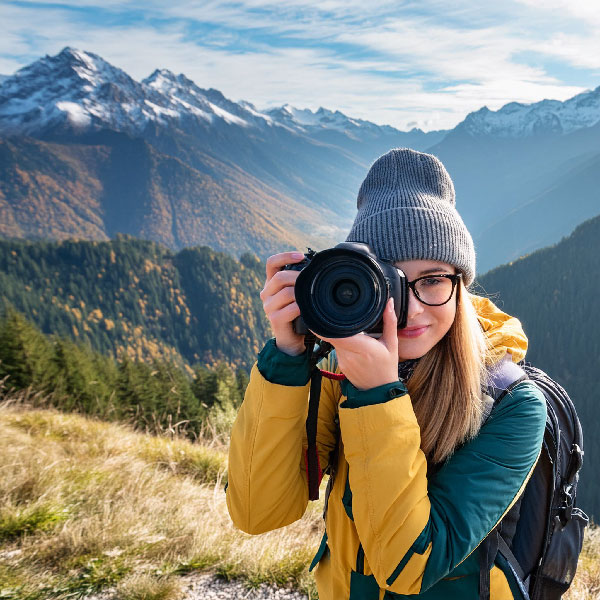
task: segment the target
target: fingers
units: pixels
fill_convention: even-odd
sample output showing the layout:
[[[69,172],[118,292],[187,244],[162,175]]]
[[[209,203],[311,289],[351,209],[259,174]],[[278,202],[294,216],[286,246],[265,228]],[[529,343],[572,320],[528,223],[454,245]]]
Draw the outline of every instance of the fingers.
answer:
[[[270,297],[276,295],[282,288],[289,287],[293,290],[297,278],[300,273],[297,271],[277,271],[271,278],[267,280],[263,289],[259,295],[263,303]]]
[[[394,308],[394,300],[393,297],[389,299],[383,314],[383,332],[381,340],[382,340],[388,350],[396,356],[398,351],[397,322],[397,317]]]
[[[300,310],[296,302],[289,303],[282,308],[271,313],[268,317],[274,330],[289,324],[297,317],[300,316]]]
[[[295,298],[294,287],[284,287],[273,295],[266,295],[263,303],[264,309],[267,316],[294,302],[295,304]]]
[[[282,268],[287,264],[296,263],[301,262],[305,257],[303,253],[295,251],[290,252],[286,252],[273,255],[268,258],[266,262],[266,270],[267,282]]]

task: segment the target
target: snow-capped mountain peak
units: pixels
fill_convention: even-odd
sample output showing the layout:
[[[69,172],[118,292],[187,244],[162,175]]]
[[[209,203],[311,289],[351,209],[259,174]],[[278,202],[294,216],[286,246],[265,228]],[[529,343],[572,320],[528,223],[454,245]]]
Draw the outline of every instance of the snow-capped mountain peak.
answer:
[[[492,111],[484,107],[475,112],[469,114],[457,128],[467,131],[471,135],[487,135],[495,137],[512,138],[526,137],[541,133],[569,133],[579,129],[590,127],[600,122],[600,86],[594,90],[585,91],[563,102],[556,100],[546,99],[536,103],[528,104],[513,102],[507,104],[496,111]]]
[[[356,140],[371,136],[399,133],[395,129],[348,117],[339,111],[332,111],[322,107],[317,110],[299,109],[287,104],[279,108],[261,111],[249,102],[233,102],[216,89],[202,89],[183,74],[176,74],[167,69],[157,69],[147,78],[139,82],[93,53],[67,47],[57,55],[43,57],[0,82],[0,134],[19,134],[36,135],[57,129],[80,131],[110,129],[137,135],[143,134],[150,124],[156,124],[160,127],[175,127],[188,133],[218,126],[228,126],[260,129],[278,127],[302,135],[320,135],[324,132],[334,132]]]
[[[21,69],[2,83],[0,87],[0,129],[8,133],[35,133],[61,124],[76,129],[87,128],[96,124],[111,123],[129,131],[142,111],[144,92],[141,85],[120,69],[116,68],[95,54],[67,47],[54,57],[47,56]]]
[[[323,107],[319,107],[315,112],[309,109],[299,109],[289,104],[285,104],[277,108],[272,108],[265,111],[274,121],[287,127],[301,132],[312,131],[319,129],[324,129],[335,130],[350,135],[354,133],[358,130],[364,131],[373,129],[379,131],[393,131],[393,128],[386,126],[379,126],[367,121],[350,118],[338,110],[332,111]]]
[[[11,134],[17,133],[34,134],[58,127],[66,127],[77,130],[93,128],[109,128],[134,134],[140,134],[150,122],[177,126],[184,121],[186,129],[192,123],[202,128],[220,122],[242,126],[256,125],[258,118],[264,126],[266,120],[257,114],[252,114],[239,105],[228,100],[217,90],[202,90],[182,74],[176,75],[165,69],[154,71],[151,76],[139,83],[123,71],[113,66],[95,54],[67,47],[54,57],[47,56],[20,70],[0,84],[0,131]]]

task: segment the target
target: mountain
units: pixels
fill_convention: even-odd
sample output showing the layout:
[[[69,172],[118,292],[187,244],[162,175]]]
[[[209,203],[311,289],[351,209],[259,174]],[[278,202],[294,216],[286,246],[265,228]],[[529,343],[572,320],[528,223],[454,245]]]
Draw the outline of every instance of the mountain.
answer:
[[[162,153],[142,138],[132,138],[125,134],[105,130],[77,138],[73,142],[44,141],[31,138],[15,137],[0,140],[0,236],[32,239],[76,239],[108,240],[122,233],[153,240],[172,249],[208,244],[215,250],[237,255],[250,251],[265,256],[280,248],[292,247],[301,248],[307,244],[322,244],[323,237],[308,230],[308,224],[318,221],[319,213],[307,207],[301,209],[289,198],[265,185],[256,178],[207,155],[204,159],[206,169],[201,171],[172,156]]]
[[[143,140],[163,157],[173,158],[190,168],[180,185],[194,190],[193,201],[198,203],[198,215],[208,203],[214,207],[213,214],[205,214],[205,228],[210,228],[210,218],[218,222],[230,222],[229,206],[236,204],[243,210],[250,206],[246,221],[252,231],[234,225],[217,248],[251,248],[263,256],[288,245],[325,247],[341,240],[351,223],[358,186],[371,161],[392,145],[425,146],[442,138],[443,132],[426,134],[418,130],[406,133],[325,111],[298,111],[295,119],[273,111],[261,112],[247,102],[235,103],[215,89],[202,89],[182,74],[176,75],[167,70],[156,70],[140,83],[95,54],[67,48],[56,56],[47,56],[18,71],[0,85],[0,134],[11,141],[27,136],[56,145],[46,147],[46,152],[58,151],[58,147],[97,145],[98,134],[107,130]],[[223,206],[214,203],[186,179],[198,175],[208,176],[228,202]],[[21,236],[23,231],[36,229],[35,217],[23,211],[16,217],[13,208],[3,223],[27,220],[19,229],[5,224],[5,235]],[[205,243],[203,239],[178,238],[163,228],[151,238],[177,249],[189,243]],[[42,212],[49,216],[54,215],[53,198],[48,198]],[[178,205],[178,198],[166,192],[163,205]],[[139,206],[146,192],[140,192],[126,204]],[[289,243],[281,243],[285,233],[271,238],[272,230],[289,233]],[[148,235],[147,231],[137,229],[126,232],[140,236]],[[245,187],[253,192],[239,205]],[[230,195],[232,176],[239,193]],[[95,225],[84,223],[79,229],[93,229]],[[172,214],[166,221],[177,221],[179,214]],[[263,230],[263,223],[269,223],[271,231]],[[128,173],[129,167],[123,162],[122,170]],[[192,221],[189,228],[196,229],[196,222]],[[121,201],[108,199],[115,206]],[[103,226],[106,236],[111,227]],[[52,227],[59,231],[60,222]],[[308,126],[309,114],[314,116]]]
[[[600,462],[600,441],[595,434],[600,425],[597,407],[597,375],[600,370],[600,330],[597,317],[600,288],[600,217],[596,217],[578,226],[571,234],[555,245],[535,252],[510,264],[499,267],[480,277],[478,283],[483,291],[493,299],[504,310],[520,319],[529,339],[528,361],[544,370],[565,387],[575,404],[583,426],[585,457],[579,496],[580,503],[586,511],[593,514],[597,520],[600,516],[600,483],[597,475]]]
[[[117,231],[154,240],[176,251],[193,244],[207,244],[216,249],[238,253],[251,249],[262,257],[284,248],[312,246],[318,250],[343,240],[353,220],[357,190],[372,161],[391,147],[406,146],[436,154],[446,165],[455,183],[458,208],[475,239],[480,273],[558,240],[579,223],[599,213],[600,171],[594,167],[600,159],[600,87],[564,101],[546,100],[532,104],[510,103],[495,112],[485,107],[470,114],[451,131],[424,132],[417,129],[403,132],[322,108],[315,111],[284,106],[262,110],[245,101],[233,102],[216,89],[200,87],[184,75],[159,68],[140,83],[94,54],[66,47],[60,54],[38,60],[0,83],[0,136],[10,145],[0,181],[0,234],[9,237],[67,237],[83,235],[90,239],[108,239]],[[47,157],[31,172],[19,145],[34,146]],[[70,188],[65,175],[73,169],[78,173],[77,193],[68,202],[62,197]],[[148,160],[136,159],[133,140],[142,140]],[[58,171],[42,168],[43,163],[63,165]],[[119,157],[107,170],[107,156]]]
[[[594,90],[589,90],[563,102],[555,100],[543,100],[537,103],[527,104],[512,102],[505,105],[497,111],[490,111],[487,107],[483,107],[477,111],[469,114],[462,123],[456,127],[456,131],[464,131],[475,137],[484,135],[502,138],[522,138],[547,133],[561,133],[566,134],[581,129],[594,126],[600,121],[600,86]]]
[[[479,263],[492,266],[497,260],[500,240],[503,248],[502,254],[507,261],[512,261],[539,248],[551,245],[563,236],[565,231],[571,230],[587,219],[600,213],[600,199],[597,191],[600,187],[600,152],[587,159],[584,155],[571,166],[567,162],[565,172],[556,177],[539,194],[531,194],[528,200],[482,230],[477,239]]]
[[[588,167],[600,159],[600,87],[565,102],[545,101],[531,105],[510,104],[495,112],[484,109],[470,115],[430,150],[444,162],[454,181],[457,194],[457,206],[474,237],[478,258],[478,269],[482,272],[551,243],[555,243],[570,232],[575,225],[600,213],[597,190],[600,184],[600,173]]]

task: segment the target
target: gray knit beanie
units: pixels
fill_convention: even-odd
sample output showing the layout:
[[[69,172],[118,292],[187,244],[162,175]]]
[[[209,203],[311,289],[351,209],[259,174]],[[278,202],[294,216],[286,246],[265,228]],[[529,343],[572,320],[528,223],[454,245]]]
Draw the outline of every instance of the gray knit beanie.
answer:
[[[443,164],[435,156],[404,148],[390,150],[374,162],[360,188],[357,201],[358,212],[346,241],[369,243],[378,258],[395,261],[419,259],[440,261],[455,266],[463,275],[465,285],[470,285],[475,277],[475,253],[472,239],[455,207],[455,193],[453,183]]]

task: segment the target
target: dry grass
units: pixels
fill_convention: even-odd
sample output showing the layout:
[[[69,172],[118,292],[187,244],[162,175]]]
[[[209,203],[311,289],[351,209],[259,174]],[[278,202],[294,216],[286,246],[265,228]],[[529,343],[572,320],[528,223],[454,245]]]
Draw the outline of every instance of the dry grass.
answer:
[[[132,575],[124,579],[117,587],[118,595],[121,600],[179,600],[183,596],[183,591],[181,586],[174,577],[156,577],[149,574],[142,573]]]
[[[175,575],[206,569],[228,578],[242,578],[252,586],[266,581],[314,592],[314,584],[306,569],[320,538],[320,507],[312,507],[301,521],[285,529],[258,536],[247,536],[233,527],[227,512],[224,493],[225,453],[181,440],[170,440],[139,434],[125,427],[46,410],[29,410],[21,405],[4,403],[0,408],[0,597],[4,599],[73,598],[118,585],[121,597],[175,600],[178,594]]]
[[[582,553],[579,561],[576,575],[572,585],[568,593],[564,596],[564,600],[598,600],[600,597],[600,527],[591,525],[587,528]]]
[[[320,503],[312,503],[303,519],[289,527],[259,536],[247,536],[234,528],[228,516],[223,489],[227,458],[220,444],[209,446],[134,433],[130,428],[46,410],[31,410],[21,403],[0,402],[0,599],[5,600],[28,600],[81,598],[107,588],[116,589],[123,600],[180,600],[182,593],[177,576],[196,571],[212,571],[226,578],[241,578],[251,586],[266,582],[297,587],[316,597],[313,578],[306,569],[319,542],[322,528]],[[588,530],[575,582],[564,600],[590,600],[600,598],[600,528],[592,527]]]

